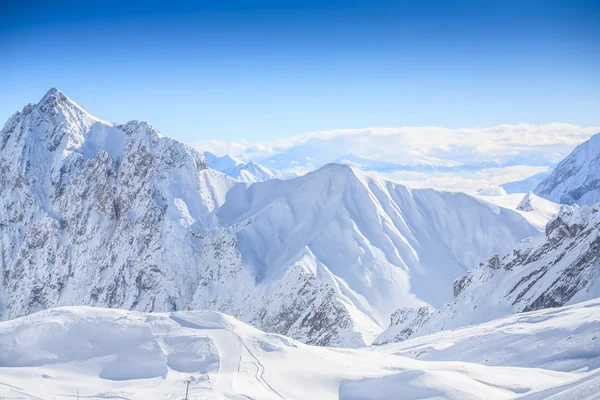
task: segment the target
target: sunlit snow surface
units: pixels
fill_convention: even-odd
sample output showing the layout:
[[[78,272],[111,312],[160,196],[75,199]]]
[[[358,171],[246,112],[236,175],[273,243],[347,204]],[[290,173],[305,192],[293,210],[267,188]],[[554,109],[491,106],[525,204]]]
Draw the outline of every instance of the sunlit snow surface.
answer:
[[[359,349],[338,349],[309,346],[279,335],[265,333],[218,312],[200,311],[150,314],[111,309],[76,307],[52,309],[17,319],[0,323],[0,397],[14,399],[52,399],[73,398],[79,390],[79,398],[164,399],[182,399],[185,392],[184,381],[190,380],[190,398],[267,399],[349,399],[430,398],[481,399],[540,398],[589,399],[598,398],[600,355],[600,299],[571,306],[510,316],[484,324],[423,337],[385,346]]]

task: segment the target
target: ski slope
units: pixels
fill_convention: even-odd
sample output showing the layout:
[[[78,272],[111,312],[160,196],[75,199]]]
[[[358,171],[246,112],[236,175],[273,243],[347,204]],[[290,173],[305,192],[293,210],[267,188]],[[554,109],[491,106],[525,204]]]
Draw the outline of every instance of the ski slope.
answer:
[[[83,307],[56,308],[0,323],[0,398],[21,399],[62,399],[76,397],[94,399],[182,399],[185,393],[185,381],[190,381],[190,399],[387,399],[391,398],[488,399],[543,398],[552,394],[558,398],[595,398],[600,364],[600,299],[576,305],[510,316],[484,324],[409,340],[384,346],[358,349],[340,349],[310,346],[279,335],[264,333],[224,314],[208,311],[190,311],[167,313],[143,313],[120,310]]]

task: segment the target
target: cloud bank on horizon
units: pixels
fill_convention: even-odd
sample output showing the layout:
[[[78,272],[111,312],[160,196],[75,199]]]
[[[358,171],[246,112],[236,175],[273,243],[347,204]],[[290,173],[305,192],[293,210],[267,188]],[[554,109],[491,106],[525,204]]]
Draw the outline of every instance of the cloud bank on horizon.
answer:
[[[220,156],[225,154],[259,162],[266,167],[301,174],[317,168],[329,162],[339,162],[355,166],[361,169],[384,173],[386,177],[413,187],[432,187],[446,189],[474,191],[489,185],[496,185],[524,179],[547,170],[564,158],[578,145],[600,131],[600,127],[585,127],[564,123],[552,123],[544,125],[523,124],[513,125],[507,124],[484,128],[409,127],[349,129],[307,133],[302,135],[265,142],[240,141],[202,140],[193,144],[198,150],[207,151]]]
[[[295,152],[299,157],[302,149],[307,153],[314,149],[313,155],[306,155],[316,162],[329,162],[349,154],[377,161],[411,165],[418,163],[436,165],[467,165],[477,163],[494,163],[499,165],[516,164],[520,160],[529,165],[546,165],[556,163],[566,156],[574,147],[600,131],[600,127],[585,127],[560,122],[543,125],[524,124],[512,125],[507,124],[484,128],[463,128],[455,129],[440,127],[412,127],[347,129],[308,133],[292,137],[261,142],[254,142],[246,140],[234,141],[223,141],[215,139],[197,141],[193,144],[195,148],[219,155],[229,155],[252,160],[264,160],[277,154]]]

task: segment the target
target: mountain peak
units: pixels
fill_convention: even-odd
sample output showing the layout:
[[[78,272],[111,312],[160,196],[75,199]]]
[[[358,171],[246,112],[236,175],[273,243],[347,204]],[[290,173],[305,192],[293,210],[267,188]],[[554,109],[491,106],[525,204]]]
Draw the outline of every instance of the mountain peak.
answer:
[[[331,162],[333,163],[328,163],[323,166],[316,171],[324,171],[340,173],[352,173],[353,169],[349,165],[340,163],[335,163]]]
[[[58,104],[62,102],[69,101],[74,104],[63,92],[56,88],[52,87],[46,93],[42,98],[38,104],[40,106],[52,104]]]
[[[516,210],[527,211],[533,211],[533,207],[532,202],[535,196],[531,191],[526,194],[518,205]]]
[[[100,121],[98,118],[90,114],[82,107],[57,88],[51,87],[38,103],[32,109],[37,109],[47,115],[56,116],[60,114],[64,116],[69,116],[69,119],[74,121],[82,119],[92,123]]]
[[[161,138],[162,134],[155,128],[151,124],[146,121],[135,120],[131,120],[122,125],[117,126],[129,135],[137,134],[144,135],[142,136],[148,135],[156,139]]]
[[[60,90],[55,87],[51,87],[44,96],[44,98],[51,96],[61,95],[65,95]]]

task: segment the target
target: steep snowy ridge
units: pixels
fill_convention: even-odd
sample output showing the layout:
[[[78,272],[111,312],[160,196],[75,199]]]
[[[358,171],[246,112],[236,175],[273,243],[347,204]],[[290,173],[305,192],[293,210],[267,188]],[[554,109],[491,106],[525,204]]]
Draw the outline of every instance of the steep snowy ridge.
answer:
[[[591,205],[600,201],[600,134],[596,134],[587,141],[576,147],[564,160],[559,163],[549,176],[548,176],[535,188],[534,193],[555,203],[568,204]]]
[[[168,313],[141,313],[122,310],[82,307],[70,307],[47,310],[10,321],[0,322],[0,398],[49,400],[62,397],[148,399],[182,399],[186,393],[186,381],[189,381],[189,399],[382,399],[403,398],[486,399],[547,398],[594,399],[600,379],[600,301],[594,300],[572,306],[515,315],[480,325],[418,338],[387,346],[358,349],[338,349],[308,346],[283,336],[261,332],[224,314],[208,311],[183,311]]]
[[[387,323],[392,312],[400,307],[439,306],[452,296],[452,281],[490,254],[506,252],[522,239],[537,232],[520,214],[461,193],[414,190],[338,165],[328,165],[313,173],[286,181],[273,180],[247,185],[206,167],[204,156],[188,146],[162,136],[147,122],[134,121],[121,125],[100,121],[54,88],[36,105],[30,105],[12,117],[0,133],[0,319],[14,318],[43,309],[65,305],[89,305],[145,311],[170,311],[188,308],[217,310],[228,313],[265,330],[284,334],[312,344],[355,347],[369,343]]]
[[[557,216],[548,222],[545,233],[525,240],[511,252],[502,257],[495,255],[454,283],[455,299],[421,319],[414,318],[394,323],[376,339],[375,343],[379,344],[402,340],[411,337],[483,322],[510,314],[566,305],[600,297],[600,204],[592,207],[562,206]]]

